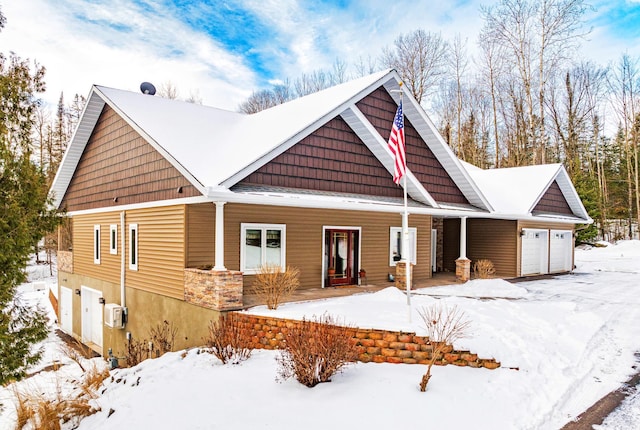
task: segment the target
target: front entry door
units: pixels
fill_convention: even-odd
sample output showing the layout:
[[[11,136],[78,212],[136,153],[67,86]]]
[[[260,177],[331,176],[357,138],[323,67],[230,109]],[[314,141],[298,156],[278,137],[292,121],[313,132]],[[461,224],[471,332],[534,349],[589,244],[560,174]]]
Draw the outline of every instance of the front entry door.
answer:
[[[327,229],[325,233],[326,270],[327,276],[325,285],[331,286],[344,285],[357,285],[359,237],[359,230],[335,229]]]

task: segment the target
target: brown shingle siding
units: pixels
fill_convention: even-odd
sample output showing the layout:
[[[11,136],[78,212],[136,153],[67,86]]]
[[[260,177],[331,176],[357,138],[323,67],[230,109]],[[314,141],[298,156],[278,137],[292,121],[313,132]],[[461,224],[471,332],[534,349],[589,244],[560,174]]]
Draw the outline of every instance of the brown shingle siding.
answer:
[[[170,199],[200,195],[196,188],[183,176],[110,107],[105,105],[78,165],[60,206],[70,211]],[[182,187],[182,193],[177,192],[178,187]],[[114,197],[118,198],[117,202],[113,201]]]
[[[572,215],[573,213],[566,200],[556,180],[550,186],[534,208],[533,211],[534,214],[542,213],[561,214]]]
[[[407,166],[437,202],[468,204],[468,201],[412,125],[410,121],[405,116],[405,133]],[[381,87],[357,103],[358,107],[385,140],[389,137],[390,129],[397,106],[395,102],[387,92]]]
[[[391,175],[350,128],[342,118],[336,117],[289,149],[239,182],[239,185],[264,185],[341,193],[345,193],[393,197],[402,197],[402,190],[393,183]]]

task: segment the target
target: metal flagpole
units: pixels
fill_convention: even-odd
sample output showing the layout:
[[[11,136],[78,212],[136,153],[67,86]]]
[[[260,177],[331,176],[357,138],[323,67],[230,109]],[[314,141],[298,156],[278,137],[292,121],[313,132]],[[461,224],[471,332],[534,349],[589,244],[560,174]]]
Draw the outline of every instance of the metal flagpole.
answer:
[[[402,260],[404,260],[407,303],[408,319],[411,324],[412,319],[411,304],[411,257],[409,251],[409,237],[408,216],[407,193],[407,178],[406,155],[406,133],[405,136],[405,171],[403,175],[403,185],[404,191],[403,195],[404,199],[404,210],[402,220],[402,233],[403,237],[402,246]],[[400,96],[400,103],[403,104],[403,93],[401,89]],[[403,119],[403,134],[404,132],[404,110],[402,111]]]

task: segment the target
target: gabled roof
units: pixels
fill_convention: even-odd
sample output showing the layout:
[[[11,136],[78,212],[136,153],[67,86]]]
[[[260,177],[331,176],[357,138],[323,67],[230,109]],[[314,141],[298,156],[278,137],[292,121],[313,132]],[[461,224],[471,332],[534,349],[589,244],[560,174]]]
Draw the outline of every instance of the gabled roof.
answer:
[[[508,215],[519,214],[532,215],[533,210],[555,180],[574,216],[585,222],[592,221],[582,203],[563,165],[559,164],[551,164],[495,169],[482,169],[465,162],[461,161],[469,174],[490,202],[496,213]]]
[[[99,86],[92,87],[85,110],[52,186],[56,208],[60,204],[99,116],[105,105],[109,105],[159,152],[205,196],[227,190],[248,175],[288,149],[331,119],[339,115],[344,118],[390,173],[393,169],[393,158],[386,144],[387,136],[380,136],[354,104],[382,85],[388,90],[399,89],[400,76],[393,70],[384,70],[250,115],[189,103]],[[419,105],[403,86],[405,101],[405,113],[422,137],[468,200],[479,209],[492,210],[489,204],[450,149],[443,141]],[[414,200],[435,207],[439,206],[417,179],[409,171],[407,192]]]

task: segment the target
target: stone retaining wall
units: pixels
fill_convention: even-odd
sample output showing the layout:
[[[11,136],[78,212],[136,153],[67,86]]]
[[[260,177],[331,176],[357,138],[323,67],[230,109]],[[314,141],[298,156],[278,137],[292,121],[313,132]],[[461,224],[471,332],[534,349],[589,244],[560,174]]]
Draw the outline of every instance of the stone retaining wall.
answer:
[[[353,328],[352,333],[352,339],[358,350],[358,360],[362,362],[418,364],[427,364],[432,356],[433,346],[427,337],[418,336],[413,333],[409,333],[370,329]],[[252,315],[244,313],[237,313],[243,333],[247,338],[251,339],[251,347],[255,349],[278,349],[282,347],[286,331],[294,326],[300,321]],[[468,351],[456,350],[451,345],[447,345],[434,364],[443,365],[450,364],[480,368],[494,369],[500,367],[500,363],[493,359],[483,359]]]

